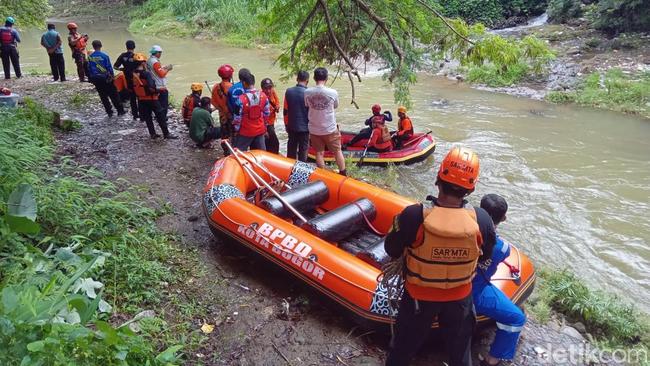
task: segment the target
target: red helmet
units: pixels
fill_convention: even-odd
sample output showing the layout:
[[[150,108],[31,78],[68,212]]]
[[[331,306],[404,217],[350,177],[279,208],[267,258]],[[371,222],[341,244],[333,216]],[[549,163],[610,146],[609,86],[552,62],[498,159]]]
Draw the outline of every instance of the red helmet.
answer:
[[[73,22],[71,22],[67,24],[67,28],[70,30],[79,28],[78,27],[77,24]]]
[[[374,104],[372,107],[372,112],[375,113],[380,113],[381,111],[381,106],[378,104]]]
[[[221,78],[226,79],[231,79],[234,72],[234,68],[230,65],[229,64],[225,64],[221,66],[220,66],[218,70],[218,74]]]
[[[451,149],[442,162],[438,174],[438,179],[470,190],[474,190],[479,174],[479,160],[478,156],[475,152],[468,148],[456,146]]]

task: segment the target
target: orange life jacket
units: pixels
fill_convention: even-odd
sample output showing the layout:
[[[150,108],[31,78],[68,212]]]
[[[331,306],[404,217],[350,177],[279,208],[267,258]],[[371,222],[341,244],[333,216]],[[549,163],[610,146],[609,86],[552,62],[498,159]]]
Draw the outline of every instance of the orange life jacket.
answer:
[[[232,83],[226,80],[224,80],[219,83],[215,85],[212,90],[211,102],[219,111],[219,115],[221,122],[231,118],[232,116],[227,103],[228,99],[227,95],[228,91],[232,85]]]
[[[404,119],[399,118],[398,125],[398,134],[399,136],[406,135],[412,135],[414,132],[412,123],[409,117],[405,117]]]
[[[70,46],[73,51],[77,51],[81,52],[85,54],[87,52],[86,47],[87,49],[87,41],[81,34],[77,33],[73,35],[71,35],[74,41],[75,39],[76,43],[74,46]]]
[[[191,119],[192,113],[195,107],[200,104],[200,97],[193,93],[186,96],[183,102],[182,107],[182,117],[184,121],[188,123]]]
[[[381,115],[374,115],[371,120],[371,128],[383,127],[385,123],[385,118],[383,114]]]
[[[267,95],[270,105],[270,114],[268,120],[268,124],[272,126],[273,126],[276,120],[277,116],[276,117],[277,111],[279,111],[280,110],[279,105],[279,99],[274,89],[272,89],[270,95]]]
[[[113,82],[118,92],[118,93],[127,90],[127,86],[125,74],[121,73],[114,78]]]
[[[474,209],[463,209],[434,206],[425,216],[422,226],[424,233],[422,243],[418,247],[406,247],[406,281],[417,286],[449,289],[465,285],[471,282],[481,251],[482,240]]]
[[[133,88],[138,100],[148,101],[149,100],[158,100],[158,93],[150,91],[156,88],[153,86],[149,87],[145,79],[140,78],[137,72],[134,72],[133,77]]]
[[[390,142],[391,140],[389,129],[384,125],[385,126],[378,127],[380,131],[380,135],[378,137],[377,143],[381,144],[383,143]]]

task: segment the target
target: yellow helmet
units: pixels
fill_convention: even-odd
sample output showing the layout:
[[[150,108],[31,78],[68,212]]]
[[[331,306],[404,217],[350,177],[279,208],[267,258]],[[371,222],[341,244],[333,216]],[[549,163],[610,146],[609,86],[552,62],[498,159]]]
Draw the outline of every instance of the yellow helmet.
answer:
[[[194,91],[202,91],[203,89],[203,85],[200,83],[192,83],[191,86],[191,90]]]
[[[406,107],[402,106],[399,106],[398,109],[398,113],[406,113],[407,111]]]
[[[146,56],[142,53],[135,53],[133,57],[133,60],[137,62],[146,62],[147,60]]]

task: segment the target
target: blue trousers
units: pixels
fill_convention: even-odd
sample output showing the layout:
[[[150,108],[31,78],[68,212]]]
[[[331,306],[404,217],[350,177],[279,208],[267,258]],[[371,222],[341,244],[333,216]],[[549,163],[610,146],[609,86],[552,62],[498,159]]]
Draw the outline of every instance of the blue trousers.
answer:
[[[527,318],[522,310],[518,307],[500,290],[492,285],[487,285],[482,290],[474,291],[474,303],[477,314],[486,316],[496,321],[497,331],[493,342],[490,349],[490,355],[496,358],[506,360],[513,360],[519,336]]]

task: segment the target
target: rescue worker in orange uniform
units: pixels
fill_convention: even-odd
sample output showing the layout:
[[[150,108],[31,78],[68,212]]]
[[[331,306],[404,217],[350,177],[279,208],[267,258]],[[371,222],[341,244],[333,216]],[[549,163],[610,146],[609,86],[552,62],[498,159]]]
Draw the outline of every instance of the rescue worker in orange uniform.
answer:
[[[479,156],[469,148],[455,147],[446,156],[440,166],[435,183],[439,192],[437,198],[433,198],[433,208],[426,208],[421,204],[410,205],[394,218],[393,226],[385,240],[385,250],[392,258],[405,257],[405,287],[399,306],[393,338],[386,362],[388,366],[407,365],[425,340],[436,316],[447,343],[450,366],[471,366],[471,338],[476,319],[472,299],[472,279],[479,259],[490,258],[496,239],[494,225],[488,213],[484,209],[468,207],[465,198],[474,191],[479,175]]]
[[[265,136],[266,151],[278,154],[279,152],[279,142],[274,126],[277,116],[280,111],[280,102],[274,87],[273,81],[269,78],[266,78],[261,81],[261,87],[263,92],[268,98],[270,106],[270,114],[267,121],[267,133]]]
[[[200,106],[201,97],[203,89],[203,85],[200,83],[191,83],[191,94],[187,95],[184,99],[182,106],[182,117],[185,124],[189,127],[192,115],[194,108]]]
[[[379,152],[379,153],[392,151],[393,145],[388,127],[384,124],[379,122],[372,122],[371,128],[372,128],[370,137],[367,144],[368,148],[368,151]]]
[[[221,79],[220,83],[213,85],[211,103],[219,112],[219,117],[221,136],[222,141],[221,145],[223,150],[224,156],[227,156],[231,153],[222,140],[228,140],[232,135],[232,125],[233,115],[228,106],[228,90],[233,86],[232,79],[234,71],[233,67],[227,63],[219,67],[218,74]]]
[[[365,120],[364,124],[369,127],[363,129],[348,142],[349,143],[343,145],[344,149],[355,144],[359,141],[366,139],[370,139],[373,129],[379,124],[383,125],[387,122],[391,122],[393,119],[391,112],[387,110],[381,113],[381,106],[378,104],[374,104],[371,108],[373,115],[369,118]]]
[[[83,34],[78,33],[78,26],[72,22],[67,24],[68,30],[69,28],[68,43],[72,51],[72,56],[75,62],[80,82],[84,82],[88,73],[87,50],[87,42],[89,38],[87,34]]]
[[[407,110],[403,105],[398,108],[398,118],[399,116],[398,125],[398,130],[393,136],[393,142],[396,149],[401,149],[404,142],[408,140],[412,137],[414,132],[413,125],[410,118],[406,114]]]
[[[133,85],[134,91],[138,99],[139,111],[140,119],[146,123],[151,139],[156,139],[160,137],[156,132],[153,123],[152,113],[153,113],[163,133],[164,139],[175,139],[179,138],[169,132],[167,124],[167,118],[163,109],[159,101],[159,93],[156,87],[155,81],[151,73],[147,71],[145,66],[147,59],[145,55],[141,53],[136,53],[133,58],[136,63],[137,61],[137,66],[133,74]]]

